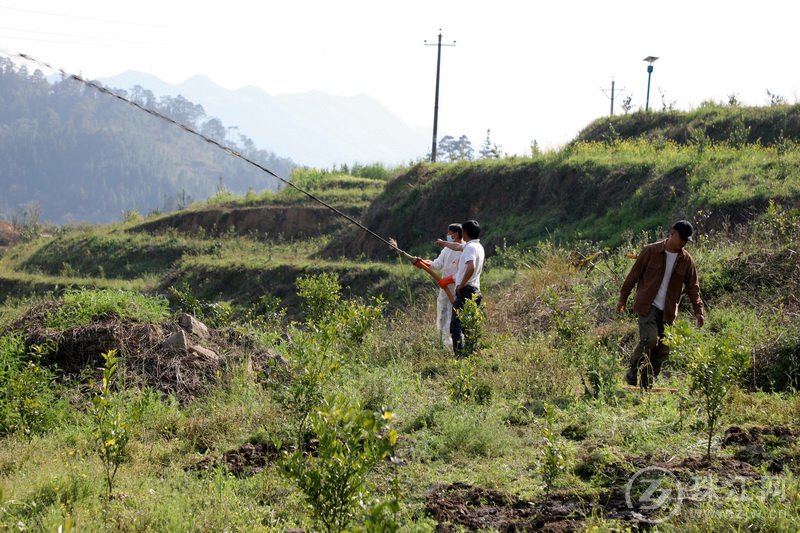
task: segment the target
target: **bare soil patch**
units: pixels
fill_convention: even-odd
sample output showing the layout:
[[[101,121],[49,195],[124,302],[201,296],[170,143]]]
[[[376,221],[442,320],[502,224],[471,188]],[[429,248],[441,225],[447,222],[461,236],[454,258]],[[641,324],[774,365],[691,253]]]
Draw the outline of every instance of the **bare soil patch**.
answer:
[[[586,519],[591,516],[594,509],[600,509],[606,518],[620,520],[634,525],[642,522],[626,504],[624,494],[621,490],[607,491],[594,498],[574,493],[553,493],[536,502],[525,501],[502,491],[473,486],[465,483],[455,483],[450,485],[434,487],[428,494],[426,500],[426,514],[439,522],[436,532],[456,532],[461,527],[474,531],[488,529],[504,532],[531,531],[562,532],[580,531],[584,528]]]
[[[259,473],[269,464],[275,461],[280,456],[280,451],[271,443],[247,443],[236,449],[230,450],[217,457],[209,455],[191,467],[192,470],[203,471],[210,471],[222,464],[228,472],[237,477],[248,477]]]
[[[774,474],[782,473],[786,467],[794,472],[800,472],[800,451],[795,447],[800,432],[784,426],[775,426],[742,428],[737,426],[727,428],[723,441],[723,446],[736,448],[734,456],[736,459],[757,467],[766,465],[767,471]]]
[[[590,494],[562,491],[556,491],[535,501],[527,501],[505,492],[461,483],[434,486],[426,496],[426,514],[438,522],[436,532],[454,532],[462,528],[472,531],[488,529],[504,532],[523,531],[544,531],[555,532],[582,531],[590,517],[602,517],[608,520],[617,520],[627,527],[649,529],[652,524],[648,520],[648,512],[638,508],[626,498],[626,487],[632,474],[628,471],[626,476],[621,477],[617,485],[598,493]],[[711,459],[692,457],[673,461],[655,461],[645,458],[628,459],[635,469],[656,468],[669,472],[683,488],[683,505],[691,506],[703,500],[705,485],[697,485],[697,479],[712,480],[715,487],[736,490],[749,483],[756,483],[762,478],[750,463],[736,458],[720,457]]]

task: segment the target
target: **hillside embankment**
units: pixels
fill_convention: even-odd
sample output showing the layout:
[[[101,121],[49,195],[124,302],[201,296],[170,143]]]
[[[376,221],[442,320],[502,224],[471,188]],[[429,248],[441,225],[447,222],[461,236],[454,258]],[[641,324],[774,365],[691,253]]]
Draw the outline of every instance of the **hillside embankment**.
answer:
[[[597,119],[582,130],[573,142],[606,142],[637,138],[642,138],[655,141],[671,140],[680,144],[721,143],[738,145],[755,144],[774,146],[789,142],[797,142],[800,138],[800,105],[779,105],[764,107],[721,106],[709,103],[692,112],[668,111],[656,113],[646,113],[640,112]]]
[[[617,246],[629,236],[643,232],[654,234],[677,218],[690,219],[702,233],[749,221],[772,201],[787,206],[796,206],[800,197],[800,157],[797,150],[784,150],[756,145],[737,147],[724,144],[682,145],[667,140],[657,143],[635,139],[605,143],[577,143],[560,151],[531,158],[469,162],[453,164],[419,164],[389,183],[365,213],[364,224],[378,233],[396,238],[401,245],[418,250],[443,234],[447,224],[476,218],[483,227],[481,238],[488,253],[511,244],[526,249],[544,241],[563,243],[589,241],[602,246]],[[381,257],[386,245],[360,231],[352,230],[333,240],[322,255]]]
[[[145,222],[132,230],[158,234],[173,230],[185,235],[217,237],[225,235],[252,236],[262,239],[303,239],[335,232],[342,227],[346,222],[324,206],[260,206],[258,207],[214,207],[196,210],[178,212],[150,221]]]

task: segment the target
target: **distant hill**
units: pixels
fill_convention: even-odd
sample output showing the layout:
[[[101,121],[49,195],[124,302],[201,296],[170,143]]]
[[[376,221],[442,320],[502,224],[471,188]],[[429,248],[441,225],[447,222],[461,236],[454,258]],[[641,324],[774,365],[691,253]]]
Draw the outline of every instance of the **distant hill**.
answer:
[[[157,96],[180,95],[203,106],[209,114],[220,118],[227,124],[237,126],[259,145],[273,152],[285,155],[302,164],[323,168],[338,164],[382,162],[391,165],[408,162],[424,156],[428,148],[429,132],[408,126],[379,102],[367,96],[336,96],[316,91],[302,94],[271,95],[255,87],[245,87],[232,91],[222,88],[204,76],[195,76],[179,84],[168,84],[151,75],[128,70],[120,75],[100,79],[105,85],[130,90],[137,85],[152,92]]]
[[[39,70],[29,73],[25,67],[17,68],[9,59],[0,59],[0,219],[22,218],[44,222],[108,222],[120,219],[124,211],[138,210],[143,213],[175,209],[223,190],[243,194],[249,191],[276,190],[280,184],[276,179],[175,126],[72,80],[49,82]],[[210,138],[229,145],[282,176],[288,176],[295,164],[290,160],[260,149],[243,131],[233,139],[222,121],[207,115],[203,107],[180,96],[156,98],[152,93],[142,89],[128,93],[129,98],[197,129]]]

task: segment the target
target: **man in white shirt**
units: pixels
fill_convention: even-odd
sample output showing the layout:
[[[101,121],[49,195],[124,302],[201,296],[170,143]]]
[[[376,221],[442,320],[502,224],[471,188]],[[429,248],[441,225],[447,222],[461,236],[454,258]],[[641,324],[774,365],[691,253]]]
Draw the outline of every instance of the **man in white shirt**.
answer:
[[[456,250],[462,249],[455,278],[456,286],[456,292],[450,324],[450,331],[452,338],[454,352],[457,358],[469,355],[465,350],[464,333],[458,314],[467,300],[474,299],[479,306],[483,297],[480,288],[480,278],[484,263],[485,253],[479,239],[480,231],[479,223],[475,220],[470,220],[462,224],[463,237],[465,242],[464,246],[459,246],[439,240],[437,244]]]

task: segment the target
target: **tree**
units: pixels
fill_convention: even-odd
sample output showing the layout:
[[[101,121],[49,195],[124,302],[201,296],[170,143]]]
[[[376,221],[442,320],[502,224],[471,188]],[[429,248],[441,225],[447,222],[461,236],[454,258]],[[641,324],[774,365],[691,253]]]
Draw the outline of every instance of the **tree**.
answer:
[[[205,136],[221,143],[225,142],[227,130],[222,121],[217,118],[211,118],[202,125],[201,134]]]
[[[466,135],[461,135],[457,140],[448,135],[443,137],[439,142],[438,147],[439,153],[450,162],[472,160],[474,155],[474,150],[471,143]]]
[[[769,99],[769,105],[772,107],[781,105],[785,105],[787,102],[785,98],[781,95],[774,93],[767,88],[766,93]]]
[[[152,91],[145,89],[139,85],[136,85],[132,88],[130,97],[132,101],[146,108],[153,109],[156,107],[156,99]]]
[[[501,156],[501,147],[496,144],[492,143],[490,136],[490,129],[487,129],[486,137],[480,148],[479,153],[479,159],[499,159]]]
[[[623,110],[626,115],[629,113],[633,106],[632,103],[632,95],[627,95],[623,100],[621,106]]]
[[[205,116],[205,112],[203,106],[199,104],[195,104],[181,95],[175,97],[165,96],[160,99],[159,110],[179,122],[189,125],[195,125],[197,121]]]

